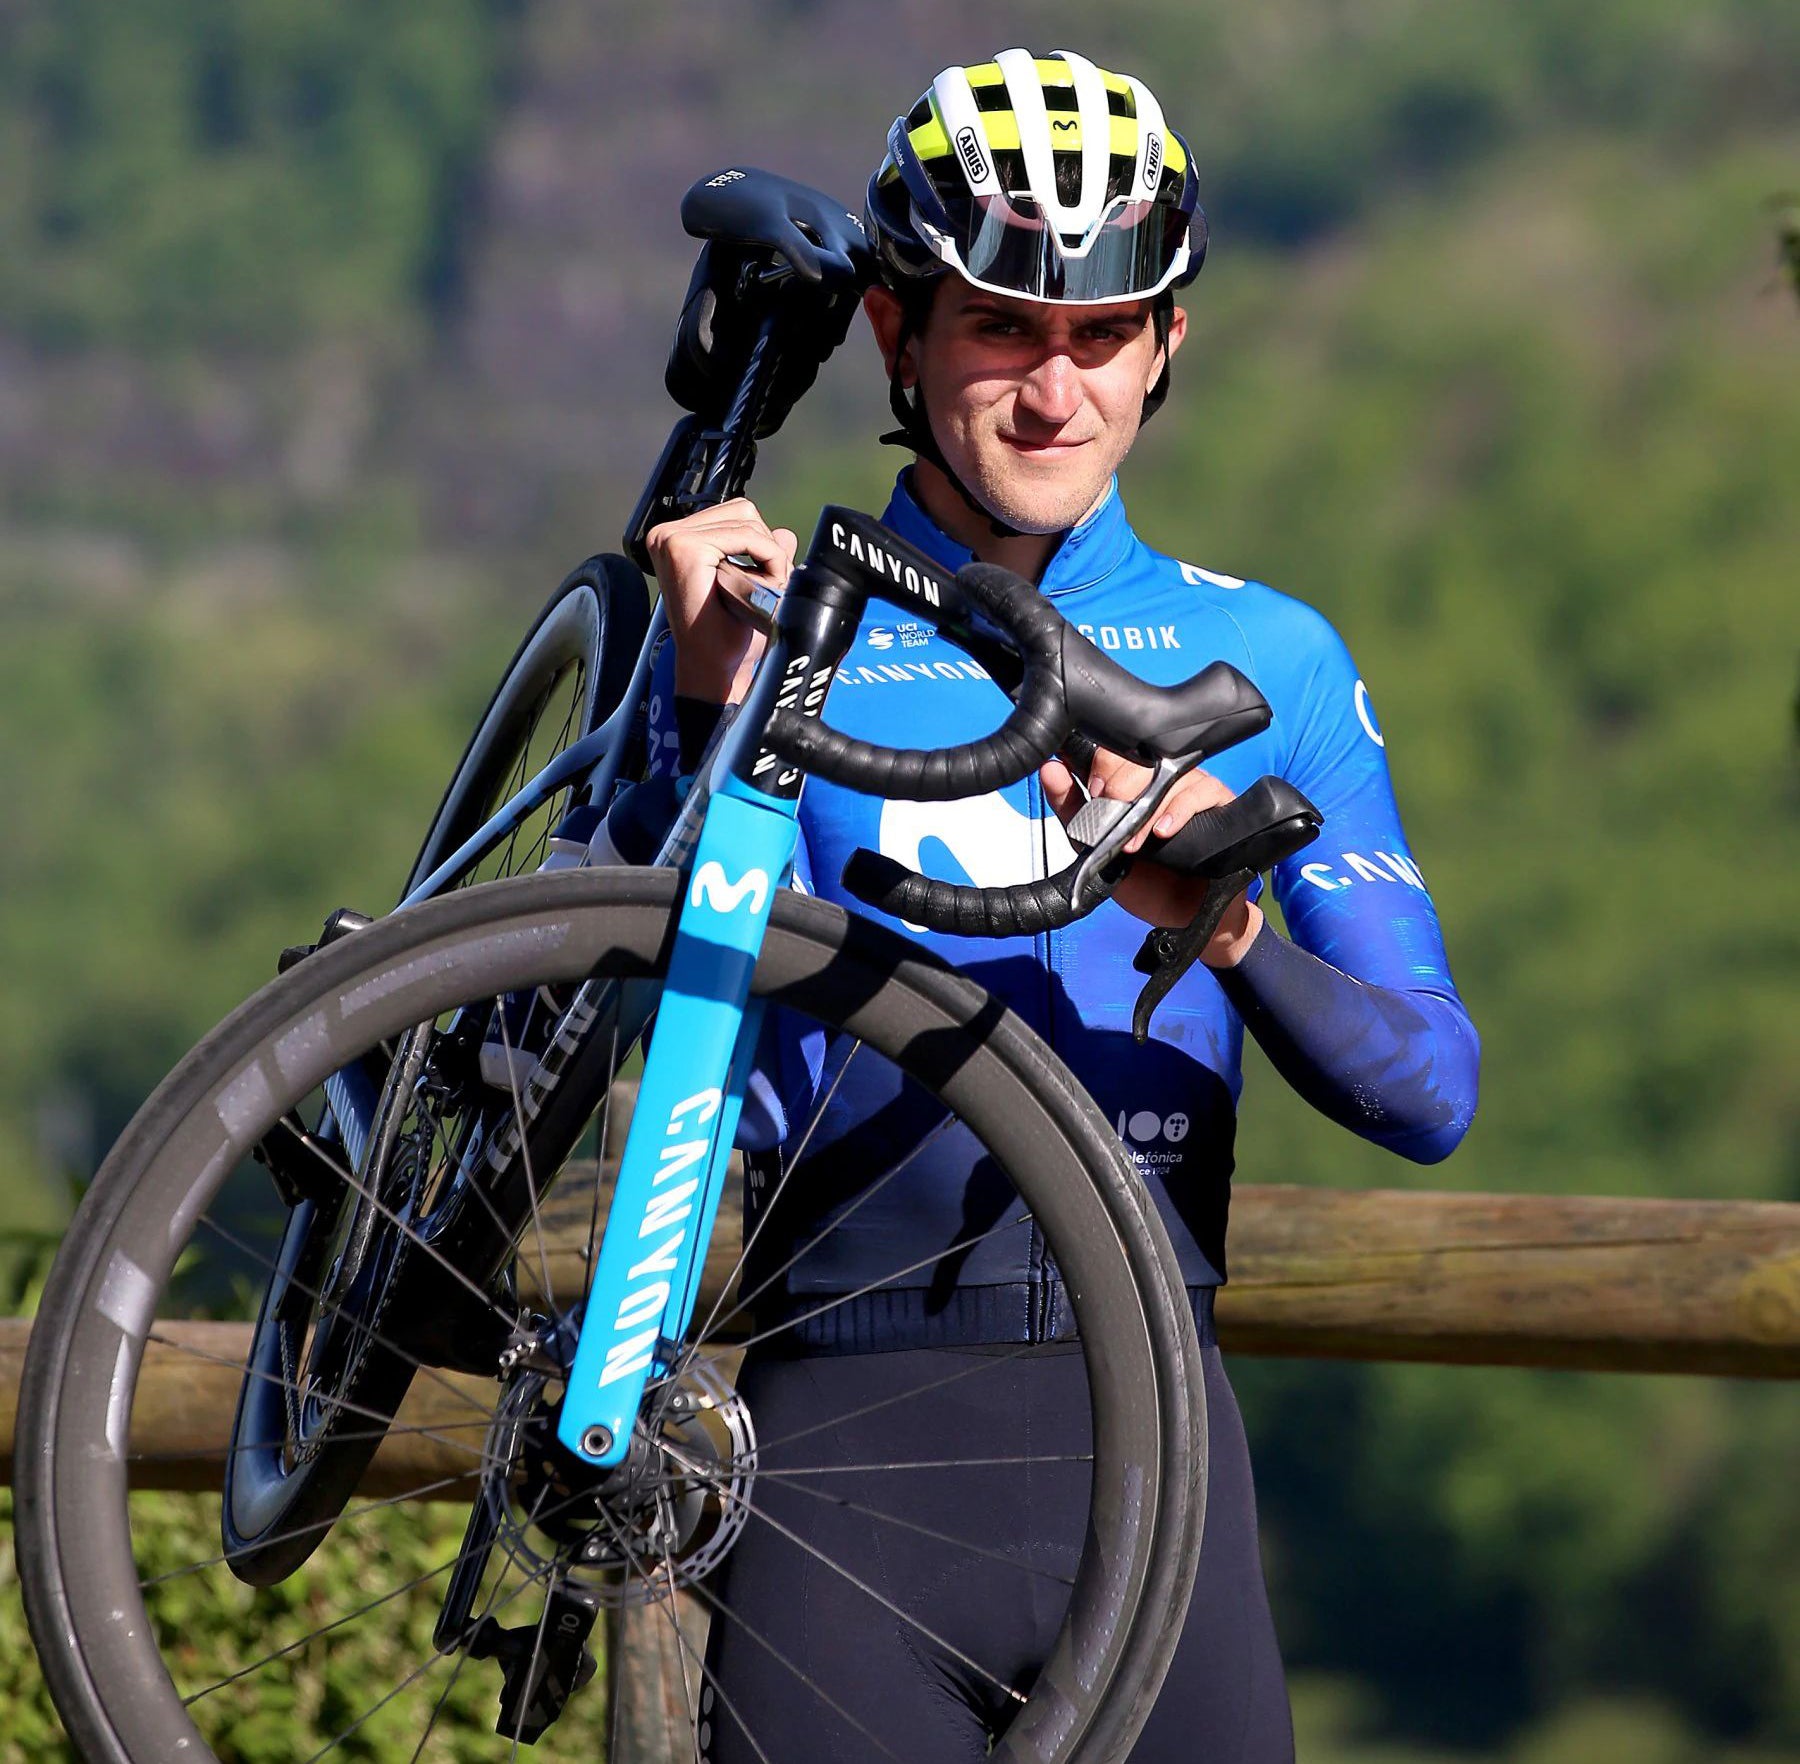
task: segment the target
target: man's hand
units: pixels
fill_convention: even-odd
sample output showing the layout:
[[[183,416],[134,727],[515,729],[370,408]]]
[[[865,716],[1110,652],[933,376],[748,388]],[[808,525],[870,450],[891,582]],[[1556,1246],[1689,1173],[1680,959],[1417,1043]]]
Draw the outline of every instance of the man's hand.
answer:
[[[779,593],[791,574],[797,549],[797,535],[786,529],[770,529],[750,500],[741,497],[652,528],[645,538],[676,644],[675,692],[714,703],[739,702],[764,645],[764,639],[726,603],[734,586],[773,586]],[[753,572],[727,560],[747,556],[759,567]]]
[[[1113,898],[1128,911],[1155,926],[1184,927],[1193,919],[1205,892],[1206,882],[1143,860],[1115,888]],[[1136,854],[1152,834],[1167,839],[1199,812],[1234,800],[1234,793],[1205,771],[1196,769],[1183,776],[1165,798],[1154,822],[1134,836],[1125,849]],[[1263,924],[1263,913],[1241,893],[1228,907],[1200,959],[1209,967],[1230,968],[1241,960]],[[1098,753],[1086,787],[1088,796],[1135,801],[1153,776],[1148,769],[1102,748]],[[1061,760],[1051,759],[1040,771],[1040,781],[1055,812],[1066,826],[1085,800],[1073,774]]]

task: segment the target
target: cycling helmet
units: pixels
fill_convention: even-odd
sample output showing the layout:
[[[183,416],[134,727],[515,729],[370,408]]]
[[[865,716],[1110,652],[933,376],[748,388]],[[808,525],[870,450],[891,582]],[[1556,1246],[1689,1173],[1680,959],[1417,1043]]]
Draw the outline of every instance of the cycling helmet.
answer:
[[[948,67],[889,132],[886,157],[867,188],[867,229],[886,277],[898,287],[955,271],[980,288],[1016,297],[1056,303],[1098,303],[1161,294],[1189,283],[1202,267],[1207,235],[1190,154],[1147,86],[1064,50],[1039,58],[1022,49],[1008,49],[984,65]]]
[[[948,67],[889,132],[886,156],[868,185],[865,226],[884,280],[903,300],[903,327],[890,381],[889,402],[900,427],[881,438],[931,460],[1000,537],[1017,533],[977,500],[945,460],[920,401],[901,385],[900,357],[922,323],[926,296],[936,279],[953,272],[985,290],[1047,303],[1094,304],[1151,296],[1157,340],[1166,351],[1174,290],[1192,281],[1206,257],[1207,228],[1188,145],[1166,125],[1157,99],[1140,80],[1112,73],[1067,50],[1040,57],[1015,47],[980,65]],[[1144,399],[1145,420],[1163,403],[1169,380],[1166,352],[1162,372]]]

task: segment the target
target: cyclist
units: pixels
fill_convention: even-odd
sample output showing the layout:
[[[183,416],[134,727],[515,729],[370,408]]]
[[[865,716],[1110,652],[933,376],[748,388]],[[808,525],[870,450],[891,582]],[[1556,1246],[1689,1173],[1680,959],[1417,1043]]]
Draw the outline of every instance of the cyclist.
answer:
[[[1128,524],[1115,477],[1143,421],[1163,402],[1187,322],[1173,295],[1200,271],[1207,235],[1190,154],[1146,85],[1075,56],[1009,50],[978,66],[947,68],[894,127],[868,191],[866,224],[883,278],[864,298],[909,464],[883,519],[948,568],[980,556],[1031,578],[1083,632],[1137,674],[1168,684],[1223,656],[1255,680],[1275,713],[1270,728],[1179,784],[1155,825],[1159,838],[1268,771],[1286,776],[1325,812],[1324,839],[1275,872],[1286,938],[1247,891],[1137,1046],[1129,1034],[1143,924],[1186,924],[1201,885],[1141,861],[1108,904],[1065,932],[993,942],[911,932],[972,972],[1050,1041],[1118,1127],[1164,1214],[1192,1295],[1205,1361],[1212,1442],[1208,1512],[1199,1581],[1175,1662],[1133,1758],[1269,1764],[1292,1757],[1291,1721],[1258,1555],[1248,1455],[1212,1328],[1212,1293],[1225,1277],[1225,1228],[1244,1027],[1303,1097],[1355,1132],[1420,1162],[1447,1156],[1474,1113],[1479,1043],[1448,972],[1433,905],[1401,831],[1371,699],[1344,645],[1322,615],[1270,588],[1151,550]],[[781,1532],[753,1526],[736,1548],[758,1558],[726,1591],[756,1601],[740,1623],[714,1623],[710,1655],[723,1706],[710,1708],[702,1745],[719,1764],[759,1755],[744,1729],[817,1735],[818,1757],[865,1756],[868,1733],[892,1736],[908,1758],[981,1758],[1007,1716],[1007,1698],[966,1670],[959,1637],[1027,1683],[1044,1612],[1028,1578],[944,1556],[932,1536],[979,1511],[996,1554],[1051,1563],[1078,1543],[1086,1488],[1051,1474],[986,1470],[932,1482],[930,1507],[875,1541],[875,1561],[900,1584],[935,1584],[942,1626],[929,1641],[838,1576],[815,1568],[807,1546],[856,1544],[855,1520],[827,1501],[786,1501]],[[977,1438],[988,1457],[1078,1436],[1086,1418],[1077,1357],[1053,1350],[1070,1322],[1054,1273],[1012,1232],[948,1270],[930,1259],[980,1219],[983,1180],[949,1135],[785,1276],[796,1317],[786,1357],[754,1359],[752,1411],[765,1438],[812,1428],[811,1450],[862,1464],[929,1437]],[[962,805],[882,802],[813,781],[802,804],[806,885],[830,897],[845,856],[859,846],[984,886],[1052,873],[1070,860],[1061,828],[1088,792],[1133,798],[1148,774],[1106,753],[1083,780],[1057,761],[1023,784]],[[669,762],[692,766],[720,707],[740,695],[760,646],[723,598],[748,577],[785,581],[797,543],[742,499],[657,528],[648,540],[675,641],[660,687]],[[927,629],[892,620],[862,629],[830,701],[833,722],[871,740],[911,746],[962,741],[995,726],[1004,702],[980,669]],[[841,1076],[809,1149],[809,1202],[765,1236],[798,1247],[866,1184],[872,1146],[926,1130],[873,1071]],[[998,1358],[991,1385],[938,1373],[940,1414],[888,1440],[881,1392],[932,1386],[931,1369],[1017,1342],[1045,1342],[1044,1354]],[[820,1310],[819,1295],[861,1295]]]

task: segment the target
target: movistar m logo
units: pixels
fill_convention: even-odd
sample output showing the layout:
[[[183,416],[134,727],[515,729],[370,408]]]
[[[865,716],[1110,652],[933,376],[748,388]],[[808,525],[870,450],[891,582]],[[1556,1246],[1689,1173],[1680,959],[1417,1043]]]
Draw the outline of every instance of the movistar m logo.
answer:
[[[939,585],[909,563],[835,520],[831,528],[831,543],[840,550],[903,588],[905,592],[933,607],[941,605]]]
[[[752,913],[761,912],[768,895],[770,883],[767,871],[753,867],[735,881],[728,878],[722,864],[710,859],[696,873],[690,891],[690,905],[708,907],[723,914],[734,913],[748,899]]]

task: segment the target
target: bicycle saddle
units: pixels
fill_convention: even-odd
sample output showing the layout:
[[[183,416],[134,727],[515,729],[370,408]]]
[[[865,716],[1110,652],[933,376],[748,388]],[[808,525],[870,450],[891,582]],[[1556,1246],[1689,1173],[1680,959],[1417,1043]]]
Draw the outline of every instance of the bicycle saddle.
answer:
[[[694,184],[682,199],[681,218],[686,232],[705,242],[689,284],[665,374],[666,389],[677,403],[713,425],[721,421],[740,383],[762,319],[779,312],[778,367],[755,431],[758,440],[773,434],[846,334],[864,288],[875,278],[874,260],[859,219],[839,202],[817,190],[768,171],[732,166]]]

